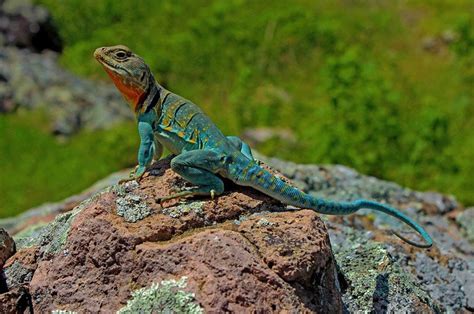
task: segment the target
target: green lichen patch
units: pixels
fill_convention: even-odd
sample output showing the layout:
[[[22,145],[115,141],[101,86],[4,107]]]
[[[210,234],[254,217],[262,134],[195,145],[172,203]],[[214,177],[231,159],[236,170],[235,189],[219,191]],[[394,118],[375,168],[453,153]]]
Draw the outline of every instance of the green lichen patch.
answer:
[[[100,194],[96,195],[83,202],[72,210],[66,213],[58,215],[55,220],[47,224],[38,224],[27,229],[17,234],[15,238],[19,249],[31,247],[35,246],[39,247],[39,252],[44,256],[54,255],[61,251],[65,244],[68,236],[71,225],[75,217]],[[31,281],[34,271],[24,266],[16,260],[13,264],[5,269],[5,275],[7,279],[7,283],[8,287],[14,287]]]
[[[85,200],[70,211],[56,216],[55,220],[46,224],[41,223],[30,227],[17,234],[14,238],[17,244],[18,249],[36,246],[40,247],[40,252],[44,254],[55,254],[60,251],[66,242],[69,233],[70,227],[75,217],[85,208],[104,193],[108,192],[110,190],[106,189]]]
[[[116,212],[119,216],[123,217],[125,221],[134,223],[143,219],[147,217],[151,214],[151,210],[142,199],[139,195],[132,194],[128,194],[123,197],[118,197],[116,200]]]
[[[39,244],[41,247],[40,251],[45,254],[56,254],[61,251],[65,244],[68,236],[71,225],[75,217],[97,197],[103,193],[99,193],[83,202],[72,210],[66,213],[58,215],[53,222],[49,224],[45,227],[39,240]]]
[[[269,221],[265,218],[261,218],[257,223],[259,226],[264,227],[273,226],[271,225],[275,224]]]
[[[420,288],[413,275],[404,271],[400,265],[392,258],[383,245],[370,241],[362,241],[359,237],[359,243],[354,242],[354,245],[348,245],[340,249],[335,249],[335,257],[340,269],[344,275],[348,282],[348,288],[343,297],[344,302],[350,312],[356,312],[360,311],[365,312],[378,312],[382,311],[395,312],[411,312],[419,308],[420,304],[424,304],[433,310],[437,308],[427,293]]]
[[[79,212],[81,208],[77,207],[69,212],[57,216],[53,222],[46,224],[39,224],[31,227],[23,231],[16,236],[15,237],[19,249],[24,248],[39,246],[42,253],[50,254],[54,254],[60,251],[66,241],[71,223],[74,217]]]
[[[470,207],[472,208],[468,208],[457,216],[456,221],[460,226],[463,232],[471,243],[474,243],[474,222],[473,224],[474,218],[474,207]]]
[[[21,263],[16,261],[4,270],[6,279],[6,283],[9,289],[22,285],[24,283],[29,283],[32,279],[34,271],[31,269],[26,267]]]
[[[24,248],[32,247],[33,246],[38,245],[39,240],[45,229],[48,225],[48,223],[39,223],[30,226],[16,234],[13,238],[14,238],[18,250]]]
[[[147,217],[151,214],[152,210],[146,204],[141,196],[131,192],[138,187],[138,183],[135,181],[131,181],[121,185],[117,185],[113,187],[113,191],[117,197],[116,202],[116,211],[117,215],[123,217],[125,221],[134,223],[143,219]]]
[[[128,301],[126,306],[121,309],[116,313],[120,314],[145,313],[183,313],[198,314],[203,313],[203,309],[196,303],[194,294],[183,290],[187,286],[186,277],[182,277],[178,280],[165,280],[158,283],[154,283],[148,288],[142,288],[132,293],[132,299]]]
[[[199,217],[203,215],[203,210],[204,202],[202,201],[193,201],[188,203],[170,207],[166,208],[163,208],[162,213],[169,216],[173,218],[178,218],[191,212],[192,212],[196,213]]]

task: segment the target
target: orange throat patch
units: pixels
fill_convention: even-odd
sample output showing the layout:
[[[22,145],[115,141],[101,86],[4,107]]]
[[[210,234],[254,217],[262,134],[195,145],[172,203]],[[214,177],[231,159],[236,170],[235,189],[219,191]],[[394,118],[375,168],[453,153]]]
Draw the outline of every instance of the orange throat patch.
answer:
[[[106,72],[111,78],[114,84],[131,107],[131,108],[135,113],[138,109],[138,106],[145,91],[137,87],[125,84],[122,79],[122,77],[118,75],[114,72],[106,67],[105,68]]]

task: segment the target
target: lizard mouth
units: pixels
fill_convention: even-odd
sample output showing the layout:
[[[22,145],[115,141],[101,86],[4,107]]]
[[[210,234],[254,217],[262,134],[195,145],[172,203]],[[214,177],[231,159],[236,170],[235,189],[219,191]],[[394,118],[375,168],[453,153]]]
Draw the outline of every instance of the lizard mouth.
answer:
[[[119,75],[124,76],[130,76],[130,73],[125,69],[118,64],[112,59],[105,54],[105,49],[103,48],[97,48],[94,52],[94,58],[102,65],[103,65],[106,70],[112,71]]]

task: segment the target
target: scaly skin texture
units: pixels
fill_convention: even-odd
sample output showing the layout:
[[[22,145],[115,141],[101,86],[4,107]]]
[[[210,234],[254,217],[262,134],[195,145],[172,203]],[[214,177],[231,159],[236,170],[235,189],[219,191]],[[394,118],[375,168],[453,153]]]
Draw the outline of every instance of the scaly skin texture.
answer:
[[[209,195],[213,197],[222,193],[224,189],[222,178],[227,178],[239,185],[252,187],[286,204],[302,208],[311,208],[319,213],[333,215],[345,215],[353,213],[362,208],[368,208],[386,213],[406,223],[420,234],[426,243],[421,244],[415,243],[397,234],[401,239],[414,246],[426,248],[432,246],[432,239],[423,228],[409,217],[394,208],[375,202],[363,199],[352,202],[336,202],[313,197],[286,183],[259,166],[252,156],[249,146],[233,135],[226,137],[208,117],[193,103],[165,89],[156,82],[149,68],[142,59],[125,46],[115,46],[98,48],[94,53],[95,58],[100,62],[114,83],[136,114],[141,142],[138,153],[138,164],[132,178],[139,181],[154,158],[158,160],[162,156],[163,146],[176,155],[171,162],[172,169],[196,187],[159,199],[160,202],[173,198],[197,195]]]

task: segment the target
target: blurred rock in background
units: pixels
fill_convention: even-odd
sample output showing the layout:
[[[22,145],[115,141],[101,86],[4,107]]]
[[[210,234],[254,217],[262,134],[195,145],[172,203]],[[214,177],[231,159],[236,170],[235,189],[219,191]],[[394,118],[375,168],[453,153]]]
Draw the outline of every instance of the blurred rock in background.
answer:
[[[62,52],[62,42],[57,30],[53,24],[50,14],[44,7],[31,5],[30,1],[18,0],[0,0],[0,42],[2,46],[13,46],[19,48],[26,48],[36,52],[40,52],[47,49],[58,52]]]
[[[132,118],[132,113],[123,103],[122,99],[110,84],[103,84],[78,78],[62,68],[58,64],[58,54],[62,49],[61,40],[48,12],[44,7],[31,5],[28,1],[0,1],[0,113],[13,112],[21,108],[30,109],[43,109],[52,120],[51,130],[54,134],[63,135],[70,135],[83,128],[90,129],[96,129],[106,127],[120,121]]]
[[[70,135],[83,128],[94,129],[106,127],[119,121],[132,118],[132,114],[127,106],[125,106],[122,99],[112,86],[79,78],[59,67],[57,63],[57,53],[48,50],[41,53],[36,53],[29,50],[3,46],[0,50],[0,112],[12,112],[20,108],[29,109],[43,109],[52,118],[53,122],[51,129],[55,134]]]

